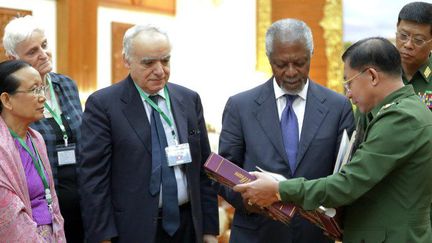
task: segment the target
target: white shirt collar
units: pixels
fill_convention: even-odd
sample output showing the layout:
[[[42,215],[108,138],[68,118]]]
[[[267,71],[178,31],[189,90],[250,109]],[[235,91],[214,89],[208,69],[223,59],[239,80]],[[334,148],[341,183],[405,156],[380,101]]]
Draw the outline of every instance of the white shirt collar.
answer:
[[[162,90],[159,90],[156,94],[160,96],[165,100],[166,99],[164,89],[160,89]],[[150,94],[146,92],[142,89],[141,89],[146,96],[148,97]]]
[[[278,99],[288,93],[281,88],[280,88],[276,81],[275,77],[273,77],[273,84],[274,88],[275,98]],[[309,79],[307,79],[307,81],[302,90],[297,94],[302,100],[306,100],[308,87],[309,85]]]

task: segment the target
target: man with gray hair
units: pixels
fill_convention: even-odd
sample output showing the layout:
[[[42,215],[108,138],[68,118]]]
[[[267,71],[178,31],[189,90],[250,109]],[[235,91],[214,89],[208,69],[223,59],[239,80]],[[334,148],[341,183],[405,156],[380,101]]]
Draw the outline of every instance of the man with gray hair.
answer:
[[[81,159],[79,166],[80,191],[82,196],[82,207],[87,243],[107,242],[173,243],[178,242],[217,243],[218,217],[217,194],[212,190],[209,178],[205,174],[202,166],[210,153],[210,149],[200,97],[196,92],[178,85],[169,83],[171,44],[167,34],[157,27],[136,25],[125,32],[123,44],[123,57],[125,66],[129,69],[130,73],[123,81],[94,93],[88,98],[82,124],[83,143],[80,147]]]
[[[411,85],[404,86],[401,76],[402,70],[400,54],[391,42],[381,37],[373,37],[358,41],[347,49],[342,57],[344,64],[344,85],[347,90],[347,95],[358,107],[360,111],[367,114],[368,124],[365,131],[365,138],[348,163],[342,167],[340,172],[326,177],[313,180],[305,178],[296,178],[279,182],[265,174],[257,172],[252,173],[259,179],[252,182],[236,186],[234,190],[241,192],[243,197],[260,206],[266,206],[277,201],[294,203],[308,210],[316,209],[321,205],[325,207],[336,207],[345,206],[342,221],[344,229],[342,241],[356,243],[382,242],[388,243],[401,242],[432,243],[432,234],[429,217],[430,205],[432,198],[432,182],[430,178],[432,171],[432,114],[418,98]]]
[[[265,170],[281,174],[287,178],[304,177],[311,179],[327,176],[332,173],[342,135],[345,128],[350,135],[354,128],[354,120],[350,103],[347,98],[316,83],[309,79],[310,62],[313,52],[313,42],[311,30],[303,21],[292,19],[283,19],[272,24],[266,33],[266,52],[274,75],[267,82],[252,89],[230,97],[224,110],[219,152],[224,157],[248,171],[255,171],[257,165]],[[331,242],[318,227],[299,217],[295,217],[288,226],[259,214],[256,205],[247,203],[240,194],[218,184],[218,193],[236,208],[232,225],[230,242],[247,243],[261,242],[290,243]]]

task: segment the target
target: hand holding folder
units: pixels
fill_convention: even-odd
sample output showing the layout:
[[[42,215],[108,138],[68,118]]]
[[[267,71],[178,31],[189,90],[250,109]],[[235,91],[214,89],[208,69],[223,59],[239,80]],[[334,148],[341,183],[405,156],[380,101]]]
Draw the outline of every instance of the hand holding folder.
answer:
[[[262,208],[264,214],[275,219],[285,223],[288,223],[297,212],[303,217],[312,223],[323,229],[325,234],[330,238],[337,240],[341,240],[343,231],[341,225],[341,215],[342,209],[327,208],[323,206],[319,206],[316,210],[305,210],[299,207],[289,203],[283,203],[279,201],[274,203],[268,207]],[[210,178],[228,187],[232,188],[236,185],[251,182],[257,179],[253,174],[248,172],[222,157],[212,152],[204,166],[204,167]],[[334,173],[338,173],[348,161],[351,156],[353,143],[356,135],[355,130],[350,140],[348,136],[345,130],[340,144],[339,151],[335,165]],[[278,181],[288,180],[281,175],[267,171],[257,167],[258,170]]]
[[[214,153],[211,153],[204,166],[204,170],[205,169],[210,178],[222,184],[231,188],[239,184],[250,182],[257,179],[251,174],[228,160]],[[263,214],[280,221],[284,223],[288,223],[295,214],[298,208],[291,204],[279,202],[277,202],[269,206],[263,208]]]

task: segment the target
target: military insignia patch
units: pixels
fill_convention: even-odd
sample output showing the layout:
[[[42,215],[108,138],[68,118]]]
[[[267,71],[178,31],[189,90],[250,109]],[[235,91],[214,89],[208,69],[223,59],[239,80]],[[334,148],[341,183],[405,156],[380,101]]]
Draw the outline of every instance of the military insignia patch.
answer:
[[[429,109],[432,109],[432,91],[430,90],[426,90],[422,95],[419,91],[419,94],[418,94],[422,102],[426,104]]]
[[[427,66],[424,72],[424,76],[428,79],[430,74],[431,74],[432,71],[431,70],[429,66]]]
[[[393,105],[397,103],[393,102],[391,103],[389,103],[381,107],[382,108],[378,111],[377,115],[380,115],[382,111],[383,111],[387,109]]]
[[[395,103],[390,103],[385,105],[381,108],[384,110],[388,108]]]

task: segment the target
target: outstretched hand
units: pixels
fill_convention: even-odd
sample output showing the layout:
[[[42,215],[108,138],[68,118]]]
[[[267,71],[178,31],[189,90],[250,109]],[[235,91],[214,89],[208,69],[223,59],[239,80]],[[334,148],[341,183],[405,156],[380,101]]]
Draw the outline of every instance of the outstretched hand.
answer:
[[[271,176],[261,172],[249,172],[257,178],[257,179],[251,182],[237,185],[233,189],[235,191],[240,192],[243,198],[252,204],[255,204],[261,207],[266,207],[278,201],[276,194],[278,191],[278,182]]]

